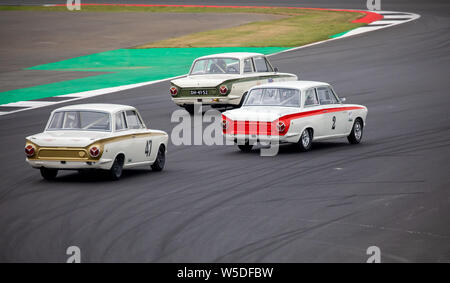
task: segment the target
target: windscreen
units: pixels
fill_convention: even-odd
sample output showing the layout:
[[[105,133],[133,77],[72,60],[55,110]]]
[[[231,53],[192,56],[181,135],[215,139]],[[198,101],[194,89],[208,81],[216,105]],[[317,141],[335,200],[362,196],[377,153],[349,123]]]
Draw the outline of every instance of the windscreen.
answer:
[[[54,113],[52,117],[49,125],[47,130],[78,130],[101,131],[111,131],[110,122],[110,116],[108,113],[91,111],[59,111]]]
[[[300,95],[299,91],[294,89],[276,88],[258,88],[250,91],[244,105],[247,106],[277,106],[296,107],[300,107]]]
[[[240,63],[238,59],[228,58],[209,58],[207,59],[202,59],[195,61],[190,74],[191,75],[215,74],[240,74]]]

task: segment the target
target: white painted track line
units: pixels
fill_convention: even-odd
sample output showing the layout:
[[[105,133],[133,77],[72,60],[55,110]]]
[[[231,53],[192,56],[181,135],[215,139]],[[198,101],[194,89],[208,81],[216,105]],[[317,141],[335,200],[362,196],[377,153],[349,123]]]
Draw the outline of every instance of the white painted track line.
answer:
[[[18,101],[20,102],[15,102],[2,105],[0,106],[5,107],[33,107],[31,108],[41,107],[49,105],[54,104],[54,102],[46,101]]]

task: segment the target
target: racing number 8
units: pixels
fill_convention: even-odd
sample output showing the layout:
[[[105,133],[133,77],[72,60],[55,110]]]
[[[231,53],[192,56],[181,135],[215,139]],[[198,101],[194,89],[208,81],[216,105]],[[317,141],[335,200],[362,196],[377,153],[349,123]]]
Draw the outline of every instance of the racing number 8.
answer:
[[[333,122],[332,125],[332,130],[336,129],[335,128],[336,121],[336,117],[334,116],[333,115],[332,122]]]
[[[148,140],[146,143],[145,151],[145,155],[148,157],[149,157],[151,153],[152,141],[153,140]]]

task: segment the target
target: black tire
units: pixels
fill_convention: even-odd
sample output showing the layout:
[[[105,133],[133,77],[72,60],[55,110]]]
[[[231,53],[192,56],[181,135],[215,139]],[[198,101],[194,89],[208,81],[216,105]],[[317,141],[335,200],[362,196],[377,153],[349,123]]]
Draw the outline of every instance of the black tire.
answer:
[[[302,133],[298,142],[298,145],[301,151],[305,152],[310,150],[312,146],[312,142],[313,138],[312,131],[309,129],[305,129]]]
[[[186,104],[188,105],[184,105],[183,108],[185,108],[185,109],[190,115],[194,115],[194,110],[195,112],[194,107],[194,105],[192,104]]]
[[[347,138],[350,144],[358,144],[361,142],[363,135],[363,124],[362,120],[358,118],[359,119],[356,119],[352,128],[352,130],[350,134]]]
[[[112,166],[109,171],[110,176],[112,180],[119,180],[122,175],[123,171],[124,159],[123,155],[120,155],[116,157]]]
[[[40,170],[41,176],[46,180],[54,180],[56,177],[58,173],[58,170],[56,169],[51,169],[43,167],[41,167]]]
[[[155,161],[151,166],[152,170],[155,171],[161,171],[164,169],[165,161],[165,146],[163,145],[161,145],[158,150],[157,156]]]
[[[241,98],[241,100],[238,106],[239,108],[242,107],[243,104],[245,100],[248,93],[246,91]]]
[[[239,144],[237,145],[239,149],[243,152],[250,152],[252,150],[253,146],[254,145],[250,144],[246,143],[247,144]]]

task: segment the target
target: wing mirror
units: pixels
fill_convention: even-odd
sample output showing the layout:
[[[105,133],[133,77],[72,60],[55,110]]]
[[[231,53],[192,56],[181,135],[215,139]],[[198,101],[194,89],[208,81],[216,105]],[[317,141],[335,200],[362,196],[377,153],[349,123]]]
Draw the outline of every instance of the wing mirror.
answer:
[[[274,67],[274,72],[278,72],[280,70],[276,67]]]
[[[342,103],[346,102],[346,98],[344,97],[342,98],[340,98],[341,103]]]

